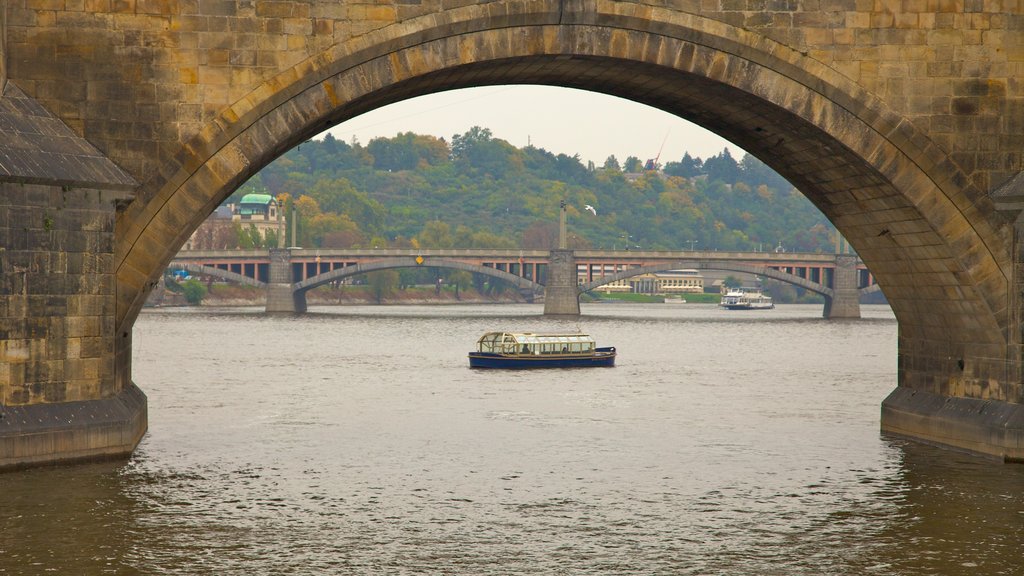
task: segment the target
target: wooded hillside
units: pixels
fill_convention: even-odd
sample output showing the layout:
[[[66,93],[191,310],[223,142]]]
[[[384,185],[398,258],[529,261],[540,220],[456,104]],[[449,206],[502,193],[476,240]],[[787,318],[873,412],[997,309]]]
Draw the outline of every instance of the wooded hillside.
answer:
[[[288,244],[309,247],[374,247],[395,246],[546,249],[556,246],[560,200],[567,201],[570,245],[577,248],[675,250],[770,250],[781,244],[786,251],[832,251],[835,229],[805,197],[760,161],[749,154],[737,161],[726,150],[711,159],[684,157],[652,169],[635,156],[621,161],[611,156],[600,166],[534,147],[517,148],[477,127],[450,140],[408,133],[373,140],[366,144],[342,142],[331,137],[306,142],[274,161],[227,200],[232,203],[251,192],[269,193],[288,202],[299,216],[297,239],[288,238]],[[584,210],[585,204],[595,207],[597,215]]]

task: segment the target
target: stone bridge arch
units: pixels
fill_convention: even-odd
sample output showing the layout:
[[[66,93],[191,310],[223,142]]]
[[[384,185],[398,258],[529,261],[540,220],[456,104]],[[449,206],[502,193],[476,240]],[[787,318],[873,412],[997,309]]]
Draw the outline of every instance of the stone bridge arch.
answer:
[[[828,298],[834,298],[834,291],[828,287],[798,276],[777,270],[767,266],[759,266],[727,261],[681,261],[670,263],[630,268],[618,273],[581,285],[579,289],[580,293],[589,291],[609,283],[648,273],[653,273],[671,270],[684,269],[716,270],[736,272],[766,277],[800,287],[822,295]]]
[[[347,41],[276,76],[224,111],[147,182],[126,214],[133,225],[118,237],[119,326],[130,327],[156,274],[213,206],[273,158],[333,124],[385,104],[444,89],[502,83],[543,83],[601,91],[651,105],[689,119],[726,137],[756,155],[796,184],[839,228],[890,293],[899,320],[931,340],[946,341],[931,322],[917,321],[915,307],[924,289],[930,299],[949,302],[942,323],[977,332],[968,341],[988,347],[1005,345],[1005,309],[1008,246],[986,221],[993,208],[941,150],[909,122],[832,68],[756,33],[692,14],[659,8],[633,9],[623,3],[567,3],[578,10],[560,11],[554,2],[506,3],[506,11],[493,4],[467,6],[401,22]],[[959,358],[970,353],[956,345],[949,352]]]
[[[900,324],[899,385],[911,391],[976,399],[1024,402],[1020,380],[1018,318],[1011,290],[1013,237],[987,195],[988,174],[965,173],[950,154],[952,137],[934,141],[925,128],[942,134],[941,127],[918,125],[833,66],[817,52],[783,44],[755,29],[664,6],[600,0],[572,0],[565,2],[530,1],[471,4],[402,20],[345,40],[269,79],[229,106],[170,157],[164,156],[119,219],[115,242],[117,333],[127,335],[153,283],[191,231],[234,189],[281,153],[332,125],[389,103],[442,90],[496,84],[547,84],[603,92],[660,108],[714,131],[752,153],[796,185],[840,230],[882,285]],[[950,106],[968,115],[969,102]],[[937,431],[927,431],[937,441],[946,442]]]
[[[358,264],[335,269],[306,279],[294,285],[294,293],[303,295],[311,289],[328,284],[332,282],[380,270],[407,268],[442,268],[460,270],[483,275],[505,281],[513,285],[522,293],[531,295],[543,291],[543,285],[522,277],[490,267],[441,258],[421,258],[418,263],[415,257],[390,259]]]

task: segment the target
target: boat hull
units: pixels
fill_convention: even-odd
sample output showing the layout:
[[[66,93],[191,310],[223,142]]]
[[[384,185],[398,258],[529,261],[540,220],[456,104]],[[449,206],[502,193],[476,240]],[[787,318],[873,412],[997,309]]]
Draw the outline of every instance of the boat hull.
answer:
[[[773,304],[762,305],[752,304],[735,304],[731,305],[727,304],[721,304],[720,307],[730,310],[747,310],[766,309],[770,309],[775,308]]]
[[[551,355],[504,355],[495,353],[475,352],[469,352],[469,363],[471,368],[527,369],[550,368],[613,367],[617,353],[614,348],[597,348],[594,354],[580,355],[563,354]]]

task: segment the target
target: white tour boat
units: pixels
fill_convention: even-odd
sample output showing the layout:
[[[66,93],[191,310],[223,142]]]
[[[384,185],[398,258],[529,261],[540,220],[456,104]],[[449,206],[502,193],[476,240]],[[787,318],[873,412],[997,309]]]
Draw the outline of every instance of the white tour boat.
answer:
[[[774,308],[772,298],[764,294],[760,289],[752,288],[729,288],[723,294],[719,305],[725,309],[736,310],[769,309]]]

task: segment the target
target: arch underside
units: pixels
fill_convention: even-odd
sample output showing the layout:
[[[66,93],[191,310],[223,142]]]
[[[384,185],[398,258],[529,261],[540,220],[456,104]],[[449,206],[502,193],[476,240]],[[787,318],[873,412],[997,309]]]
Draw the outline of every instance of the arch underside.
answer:
[[[959,358],[1005,358],[1009,324],[1007,282],[1011,272],[1008,243],[989,202],[927,136],[848,80],[818,62],[752,33],[715,23],[704,28],[700,17],[665,10],[652,10],[646,20],[599,14],[583,24],[522,26],[489,23],[484,15],[459,26],[405,22],[366,40],[358,39],[283,74],[277,85],[260,87],[182,149],[182,156],[144,186],[126,216],[138,224],[118,231],[118,322],[128,329],[145,299],[148,285],[164,268],[193,229],[234,189],[283,152],[333,125],[380,106],[441,90],[500,84],[545,84],[602,92],[660,108],[718,133],[761,159],[800,189],[838,228],[875,275],[900,322],[901,371],[933,370],[936,362],[954,366]],[[971,390],[966,394],[1007,398],[1005,389]]]
[[[543,286],[531,280],[514,275],[494,268],[445,259],[433,258],[421,258],[422,262],[417,262],[414,257],[383,260],[358,264],[340,268],[306,279],[294,285],[294,292],[303,293],[314,288],[347,278],[375,271],[405,268],[442,268],[460,270],[483,275],[504,281],[514,286],[521,291],[536,293],[543,290]]]
[[[832,298],[834,294],[833,289],[801,277],[774,269],[768,266],[751,265],[727,261],[684,260],[676,262],[631,268],[585,284],[579,287],[580,293],[591,291],[603,285],[641,275],[651,273],[682,269],[714,270],[744,273],[766,277],[786,283]]]

